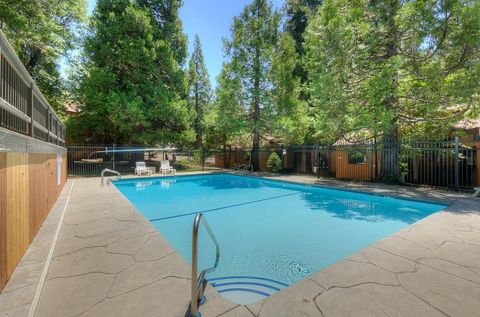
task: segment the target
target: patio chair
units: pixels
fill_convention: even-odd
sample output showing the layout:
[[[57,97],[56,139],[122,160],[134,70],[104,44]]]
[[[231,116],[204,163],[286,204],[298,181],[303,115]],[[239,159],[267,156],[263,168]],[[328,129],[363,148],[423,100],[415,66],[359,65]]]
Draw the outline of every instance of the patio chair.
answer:
[[[473,195],[475,197],[480,197],[480,187],[476,187],[474,188],[475,192]]]
[[[160,172],[164,174],[170,173],[171,174],[175,174],[176,172],[176,171],[170,164],[169,160],[162,160],[161,163]]]
[[[136,162],[135,175],[140,176],[145,175],[150,176],[152,173],[152,171],[146,167],[146,163],[144,162]]]

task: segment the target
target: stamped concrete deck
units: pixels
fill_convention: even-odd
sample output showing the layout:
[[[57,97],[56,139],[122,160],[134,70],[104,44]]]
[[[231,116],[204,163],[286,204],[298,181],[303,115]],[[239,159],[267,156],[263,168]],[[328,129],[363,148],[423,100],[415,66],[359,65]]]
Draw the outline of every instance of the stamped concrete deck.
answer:
[[[19,317],[27,316],[56,229],[70,189],[72,190],[62,227],[35,312],[35,317],[104,316],[184,316],[189,302],[190,267],[169,244],[113,186],[100,188],[98,178],[69,181],[56,205],[6,287],[0,295],[0,317],[12,316]],[[479,316],[480,308],[480,200],[452,192],[374,184],[346,183],[322,181],[326,185],[347,187],[362,191],[447,202],[450,206],[324,269],[256,304],[243,306],[226,301],[210,286],[206,292],[209,301],[201,307],[202,316],[385,316]],[[279,178],[302,182],[317,182],[314,178],[302,176],[283,176]]]

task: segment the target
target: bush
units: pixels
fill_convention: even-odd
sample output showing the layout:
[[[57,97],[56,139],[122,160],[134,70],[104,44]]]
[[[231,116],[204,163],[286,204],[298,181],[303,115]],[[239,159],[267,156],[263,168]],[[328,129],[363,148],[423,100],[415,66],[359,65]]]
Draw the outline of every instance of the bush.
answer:
[[[273,172],[277,172],[281,170],[282,168],[282,162],[280,158],[277,153],[273,152],[269,157],[267,163],[267,165],[268,171]]]

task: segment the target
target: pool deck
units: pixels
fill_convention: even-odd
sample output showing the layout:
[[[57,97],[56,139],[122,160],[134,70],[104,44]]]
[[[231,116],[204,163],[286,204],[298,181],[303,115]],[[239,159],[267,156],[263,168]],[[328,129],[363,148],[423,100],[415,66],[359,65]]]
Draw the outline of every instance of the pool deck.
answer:
[[[190,285],[190,267],[159,233],[114,186],[100,187],[100,178],[69,180],[54,208],[0,296],[0,317],[26,317],[39,294],[35,312],[28,317],[113,316],[184,316],[189,303]],[[480,200],[464,194],[447,191],[369,183],[355,183],[316,179],[308,176],[291,175],[274,177],[278,179],[307,183],[314,183],[407,198],[449,203],[449,207],[355,253],[256,304],[244,306],[227,301],[209,286],[206,291],[208,300],[200,309],[203,317],[216,316],[232,317],[277,316],[479,316],[480,308]],[[43,286],[39,289],[38,284],[63,213],[64,217]]]

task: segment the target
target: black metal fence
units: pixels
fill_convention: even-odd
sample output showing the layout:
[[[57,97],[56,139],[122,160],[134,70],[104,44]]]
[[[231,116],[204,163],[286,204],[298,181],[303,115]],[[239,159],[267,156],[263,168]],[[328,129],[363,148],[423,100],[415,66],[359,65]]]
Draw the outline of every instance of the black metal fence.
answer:
[[[146,162],[147,167],[154,172],[159,173],[162,160],[168,160],[173,167],[180,171],[199,171],[215,169],[215,161],[214,152],[210,150],[200,149],[178,148],[166,148],[142,146],[124,146],[102,145],[72,145],[67,147],[68,151],[68,175],[71,177],[84,177],[99,176],[102,170],[106,168],[116,170],[123,174],[132,174],[135,172],[136,162],[142,161]]]
[[[260,149],[259,170],[268,171],[267,160],[274,151],[282,159],[282,173],[298,173],[314,175],[318,177],[330,177],[338,179],[360,181],[379,181],[469,190],[480,185],[480,172],[478,168],[479,153],[477,147],[478,141],[463,142],[457,138],[439,141],[422,141],[395,143],[336,143],[332,145],[303,145],[283,147],[265,147]],[[111,146],[98,145],[94,146],[68,146],[68,168],[70,176],[98,176],[104,168],[114,169],[124,174],[134,174],[136,161],[145,161],[148,167],[159,173],[161,160],[168,160],[179,171],[196,171],[238,167],[249,164],[254,153],[249,149],[231,148],[227,150],[212,149],[168,148]]]
[[[381,181],[391,183],[398,183],[469,190],[480,185],[480,172],[478,168],[478,161],[480,157],[477,147],[480,142],[475,139],[468,141],[462,141],[458,137],[445,140],[437,141],[418,141],[394,143],[388,142],[374,142],[360,143],[338,142],[332,145],[300,145],[285,147],[270,147],[260,149],[260,170],[266,170],[266,162],[271,153],[275,152],[280,156],[283,163],[283,172],[310,174],[319,177],[331,177],[344,180],[365,181]],[[229,153],[224,167],[231,168],[248,160],[252,154],[250,149],[232,149]]]

